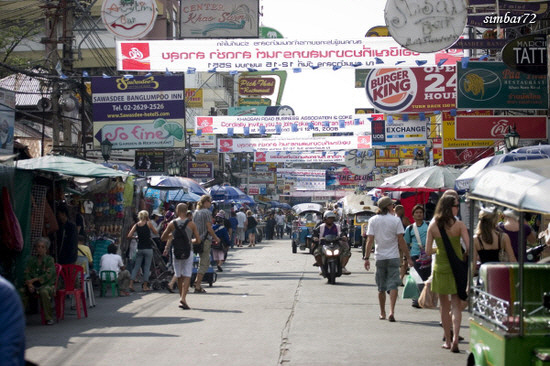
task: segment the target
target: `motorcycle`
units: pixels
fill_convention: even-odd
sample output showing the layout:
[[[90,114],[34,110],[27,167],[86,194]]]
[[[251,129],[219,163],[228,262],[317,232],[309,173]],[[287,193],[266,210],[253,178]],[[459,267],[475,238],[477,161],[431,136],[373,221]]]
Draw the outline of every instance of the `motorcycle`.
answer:
[[[525,258],[527,262],[537,262],[541,259],[541,255],[544,250],[546,249],[547,245],[548,244],[544,243],[530,248],[526,250],[526,258]]]
[[[342,274],[342,268],[341,263],[340,256],[342,249],[340,243],[340,238],[334,235],[326,235],[321,241],[322,265],[322,269],[323,277],[327,278],[328,284],[335,284],[336,277],[340,277]]]

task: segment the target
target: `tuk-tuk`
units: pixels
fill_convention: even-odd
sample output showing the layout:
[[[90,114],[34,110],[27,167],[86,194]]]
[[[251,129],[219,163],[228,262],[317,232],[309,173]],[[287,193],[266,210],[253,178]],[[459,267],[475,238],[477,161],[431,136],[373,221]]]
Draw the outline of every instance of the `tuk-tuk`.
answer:
[[[467,365],[550,365],[550,263],[525,263],[527,258],[523,225],[520,225],[518,256],[518,263],[484,263],[479,270],[479,280],[470,287],[469,300],[470,320],[470,352]],[[476,205],[488,208],[511,208],[519,213],[519,222],[523,222],[525,213],[529,212],[546,215],[550,214],[550,167],[545,159],[521,161],[501,164],[482,171],[473,179],[468,196],[470,207],[470,228],[474,227],[474,214]],[[474,266],[470,266],[469,279],[472,284]],[[470,245],[470,258],[473,258],[473,245]]]
[[[293,206],[292,208],[295,212],[297,217],[294,221],[292,225],[291,239],[292,245],[292,253],[296,253],[298,248],[301,250],[308,250],[311,254],[313,251],[312,233],[315,226],[322,221],[322,216],[323,206],[315,203],[304,203]]]
[[[366,232],[368,224],[368,220],[372,217],[376,215],[375,211],[375,207],[371,206],[364,206],[358,211],[352,211],[353,221],[349,226],[349,230],[350,246],[357,248],[364,245],[364,241],[363,238]]]
[[[348,229],[349,245],[357,248],[363,245],[363,233],[366,228],[366,224],[370,218],[375,215],[376,210],[376,206],[371,196],[366,194],[359,194],[355,193],[344,197],[342,200],[342,213],[345,226]]]

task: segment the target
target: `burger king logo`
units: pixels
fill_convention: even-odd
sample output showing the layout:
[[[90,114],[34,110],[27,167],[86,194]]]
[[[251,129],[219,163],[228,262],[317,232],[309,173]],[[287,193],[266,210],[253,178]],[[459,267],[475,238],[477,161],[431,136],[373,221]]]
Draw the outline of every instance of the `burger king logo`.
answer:
[[[397,113],[409,107],[415,98],[417,90],[417,80],[412,70],[407,68],[387,68],[373,70],[369,73],[366,79],[365,84],[366,93],[369,100],[377,110],[387,113]]]

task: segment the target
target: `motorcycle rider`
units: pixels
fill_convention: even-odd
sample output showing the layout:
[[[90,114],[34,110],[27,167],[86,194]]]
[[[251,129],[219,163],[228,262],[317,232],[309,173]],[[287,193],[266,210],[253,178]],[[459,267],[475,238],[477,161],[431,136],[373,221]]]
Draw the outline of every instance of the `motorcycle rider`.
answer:
[[[347,275],[352,274],[345,267],[351,256],[351,252],[345,236],[342,235],[342,231],[339,225],[335,223],[336,215],[334,212],[329,210],[324,213],[324,223],[321,223],[314,231],[313,236],[313,240],[316,244],[313,253],[316,261],[315,266],[322,267],[322,246],[320,245],[324,237],[328,235],[334,235],[342,239],[340,241],[341,252],[340,257],[342,269],[342,274]]]

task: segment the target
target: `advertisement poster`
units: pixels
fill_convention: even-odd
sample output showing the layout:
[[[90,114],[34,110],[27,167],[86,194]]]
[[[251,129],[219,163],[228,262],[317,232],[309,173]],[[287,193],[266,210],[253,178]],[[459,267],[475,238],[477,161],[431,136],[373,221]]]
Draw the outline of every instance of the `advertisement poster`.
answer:
[[[220,139],[218,146],[218,152],[233,153],[237,152],[276,151],[283,151],[287,152],[298,151],[340,150],[359,149],[368,149],[372,147],[370,136],[330,136],[332,137],[287,139],[277,138],[260,138]]]
[[[380,149],[375,151],[375,167],[395,167],[399,166],[400,162],[399,153],[399,149]]]
[[[398,145],[410,145],[421,144],[425,145],[427,142],[427,133],[429,120],[419,121],[421,120],[409,120],[407,121],[400,120],[384,121],[372,121],[371,126],[373,145],[377,146]]]
[[[492,140],[459,140],[456,138],[455,119],[449,112],[443,112],[441,115],[442,148],[454,148],[463,149],[477,147],[484,147],[491,146],[494,141]],[[491,115],[493,112],[489,110],[478,110],[467,114],[469,116],[478,115],[485,115],[483,116]],[[467,113],[466,112],[458,111],[458,115],[462,115]]]
[[[355,174],[346,167],[337,169],[333,170],[327,170],[327,186],[357,186],[368,182],[374,180],[373,174],[359,175]]]
[[[101,141],[106,137],[113,145],[113,149],[184,147],[184,121],[185,117],[184,98],[185,97],[183,75],[177,76],[133,76],[132,78],[120,77],[109,78],[97,77],[92,78],[92,95],[94,123],[94,148],[99,149]]]
[[[213,166],[212,162],[200,162],[194,161],[196,162],[187,162],[187,173],[189,178],[198,179],[209,178],[207,179],[213,178]]]
[[[521,109],[548,109],[547,76],[526,74],[510,68],[502,62],[469,62],[466,68],[457,67],[457,108],[466,109],[485,109],[489,106],[493,109],[504,109],[508,110]]]
[[[310,133],[349,132],[366,133],[370,131],[369,115],[302,116],[244,116],[199,116],[195,117],[195,132],[199,131],[203,134],[263,134],[298,133]]]
[[[470,139],[474,140],[481,139],[503,140],[505,136],[510,130],[510,128],[515,128],[521,139],[547,140],[547,116],[516,116],[498,115],[496,116],[474,116],[470,117],[460,116],[456,116],[456,139]]]
[[[304,162],[317,163],[344,163],[346,160],[346,151],[322,152],[289,152],[271,151],[269,152],[255,152],[254,160],[257,162],[282,163]]]
[[[368,99],[375,109],[381,112],[392,114],[400,112],[405,113],[414,113],[450,110],[456,108],[456,66],[397,68],[386,68],[371,70],[365,79],[365,90]]]
[[[164,155],[164,151],[144,150],[135,150],[135,161],[134,165],[137,170],[141,172],[164,172],[164,161],[165,157]]]
[[[472,164],[481,159],[485,157],[494,156],[494,149],[486,147],[484,148],[443,148],[443,162],[448,165],[467,165]]]
[[[6,89],[0,88],[0,155],[9,155],[13,154],[14,136],[15,110],[15,92]]]
[[[326,170],[310,169],[301,169],[281,168],[277,168],[277,176],[282,178],[286,181],[292,181],[294,190],[313,190],[317,191],[326,189]]]
[[[206,72],[213,70],[224,72],[253,69],[262,70],[304,68],[314,66],[326,68],[366,66],[372,68],[394,65],[399,62],[402,67],[417,66],[416,62],[420,59],[426,62],[426,66],[436,66],[435,53],[417,53],[404,48],[388,37],[376,37],[378,38],[297,40],[289,39],[233,39],[229,40],[207,39],[132,41],[116,41],[117,71],[152,71],[165,72],[167,69],[174,72],[185,72],[189,69],[198,72]]]

